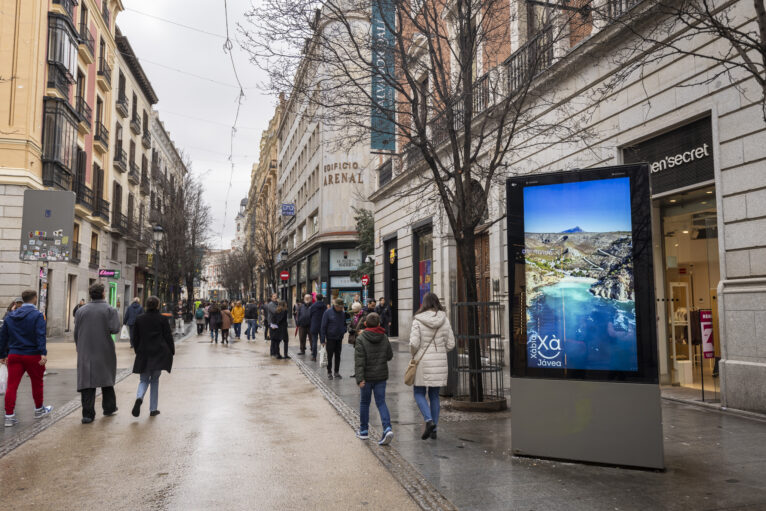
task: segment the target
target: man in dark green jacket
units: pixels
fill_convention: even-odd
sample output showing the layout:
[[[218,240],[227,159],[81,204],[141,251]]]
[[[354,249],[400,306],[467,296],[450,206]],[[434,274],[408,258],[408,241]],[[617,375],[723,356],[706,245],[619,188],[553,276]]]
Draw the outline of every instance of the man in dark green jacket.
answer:
[[[391,425],[390,414],[385,401],[386,382],[388,378],[388,363],[393,357],[393,351],[389,340],[380,324],[380,316],[373,312],[367,315],[365,319],[366,329],[360,333],[356,340],[355,351],[355,375],[361,391],[360,404],[360,427],[356,434],[358,438],[365,440],[369,437],[369,411],[372,395],[375,397],[375,402],[379,412],[384,430],[378,445],[389,445],[394,436]]]

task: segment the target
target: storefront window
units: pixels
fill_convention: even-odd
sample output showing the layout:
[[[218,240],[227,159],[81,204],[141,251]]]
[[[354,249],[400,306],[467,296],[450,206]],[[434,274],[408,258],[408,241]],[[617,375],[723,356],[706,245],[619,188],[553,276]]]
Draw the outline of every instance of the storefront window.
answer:
[[[319,253],[313,253],[309,258],[309,275],[308,275],[310,279],[316,279],[319,277],[320,269],[320,260]]]

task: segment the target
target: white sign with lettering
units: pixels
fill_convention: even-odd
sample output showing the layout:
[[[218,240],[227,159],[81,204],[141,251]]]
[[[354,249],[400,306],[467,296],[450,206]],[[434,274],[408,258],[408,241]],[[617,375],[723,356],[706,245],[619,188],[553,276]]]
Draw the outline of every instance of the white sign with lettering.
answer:
[[[360,249],[330,249],[329,254],[329,271],[351,271],[356,269],[362,264],[362,254]]]

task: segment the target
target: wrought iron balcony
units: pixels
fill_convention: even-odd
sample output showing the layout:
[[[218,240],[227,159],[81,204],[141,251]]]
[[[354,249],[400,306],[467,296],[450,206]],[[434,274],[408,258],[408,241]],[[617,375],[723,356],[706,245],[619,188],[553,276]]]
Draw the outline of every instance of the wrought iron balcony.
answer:
[[[129,165],[130,165],[128,173],[128,178],[130,183],[137,185],[141,182],[140,175],[140,171],[138,165],[132,160]]]
[[[76,203],[84,206],[93,212],[94,206],[94,195],[92,190],[87,185],[83,183],[75,182],[73,189],[76,195]]]
[[[62,190],[71,190],[72,176],[68,170],[61,164],[55,161],[43,161],[43,182],[44,186],[56,188]]]
[[[149,149],[152,147],[151,136],[149,132],[145,130],[142,136],[142,144],[145,149]]]
[[[60,5],[70,18],[72,18],[74,13],[74,9],[78,2],[75,0],[54,0],[51,2],[55,5]]]
[[[90,106],[82,96],[76,96],[76,108],[79,118],[80,122],[90,128],[92,121],[92,109]]]
[[[606,4],[607,8],[607,16],[608,20],[613,20],[623,15],[624,14],[640,2],[640,0],[607,0]]]
[[[127,216],[119,212],[113,212],[112,217],[111,225],[113,229],[113,232],[123,235],[127,235],[128,229],[128,221]]]
[[[97,147],[100,143],[102,152],[106,152],[108,150],[109,142],[109,133],[105,126],[98,120],[95,124],[95,128],[94,141]]]
[[[80,46],[86,48],[84,49],[88,52],[88,56],[84,55],[82,56],[87,59],[88,63],[92,63],[94,59],[95,55],[95,41],[86,24],[81,22],[79,28],[79,40]],[[86,58],[89,56],[90,58]]]
[[[118,170],[123,173],[127,171],[127,154],[125,150],[120,147],[119,143],[115,150],[114,159],[114,167]]]
[[[68,99],[71,82],[71,78],[65,68],[61,64],[54,62],[48,62],[48,73],[47,88],[56,88],[63,97]]]
[[[97,78],[101,79],[102,83],[102,88],[107,89],[111,87],[111,68],[106,60],[102,54],[99,60],[99,65],[97,73]]]
[[[143,173],[141,178],[140,187],[140,192],[144,195],[148,195],[150,192],[150,184],[148,174],[144,173]]]
[[[503,64],[507,71],[506,94],[513,95],[528,84],[531,79],[553,64],[554,55],[553,34],[553,25],[549,25],[541,29],[538,33],[512,54],[506,60]]]
[[[98,269],[100,262],[100,253],[98,250],[91,248],[90,251],[89,267],[92,269]]]
[[[141,124],[140,120],[137,116],[133,116],[131,120],[130,125],[131,130],[134,134],[139,135],[141,132]]]
[[[116,109],[122,118],[126,118],[129,113],[129,101],[127,97],[124,92],[125,91],[120,91],[118,97],[116,104]]]
[[[77,264],[79,264],[81,260],[81,254],[82,248],[80,242],[72,241],[72,248],[70,256],[70,262]]]
[[[109,220],[109,214],[110,204],[108,200],[102,199],[98,199],[96,207],[94,211],[94,215],[108,222]]]

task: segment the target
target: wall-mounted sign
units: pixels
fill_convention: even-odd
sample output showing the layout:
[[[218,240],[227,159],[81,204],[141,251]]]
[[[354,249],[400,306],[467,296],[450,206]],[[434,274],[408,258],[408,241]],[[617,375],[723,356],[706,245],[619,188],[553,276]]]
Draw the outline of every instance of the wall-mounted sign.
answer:
[[[714,358],[713,316],[711,310],[700,310],[700,326],[702,342],[702,348],[704,359]]]
[[[391,265],[395,264],[396,262],[397,256],[396,249],[394,248],[389,251],[389,261]]]
[[[651,194],[657,194],[707,181],[714,180],[714,161],[711,120],[709,116],[622,150],[625,163],[647,162],[650,170]]]
[[[291,203],[285,203],[281,205],[281,215],[284,216],[295,216],[295,204]]]
[[[287,281],[290,277],[290,272],[286,271],[282,271],[280,274],[280,279],[283,281]]]
[[[22,224],[19,256],[21,260],[38,261],[69,261],[71,256],[71,246],[73,235],[75,194],[69,191],[25,190],[22,217]]]
[[[115,279],[119,279],[121,275],[121,271],[116,269],[99,269],[99,277],[111,278]]]
[[[329,249],[329,271],[352,271],[357,269],[362,263],[362,252],[358,249]]]
[[[345,288],[358,288],[362,286],[361,282],[353,280],[350,276],[332,276],[330,279],[332,289]]]

